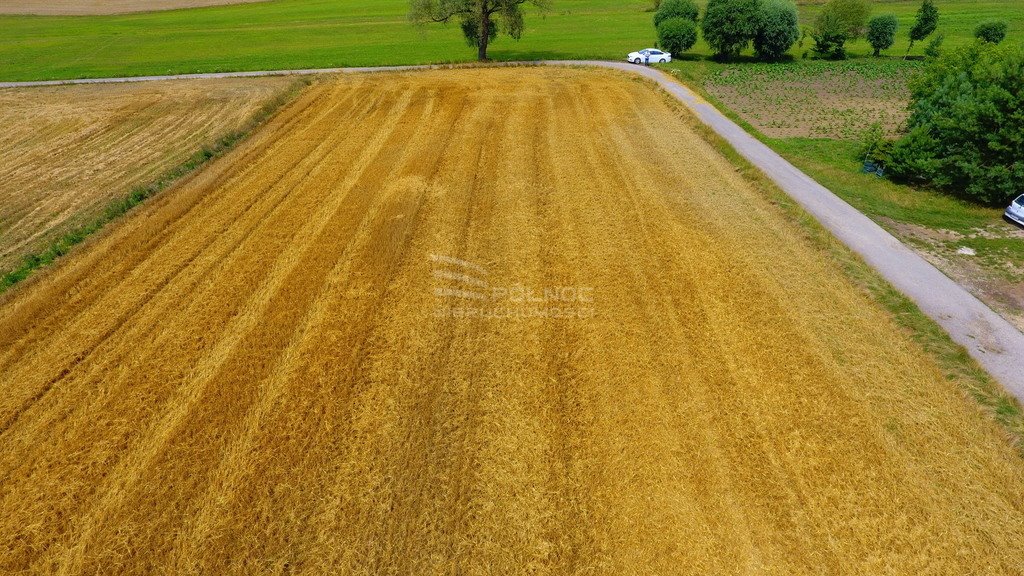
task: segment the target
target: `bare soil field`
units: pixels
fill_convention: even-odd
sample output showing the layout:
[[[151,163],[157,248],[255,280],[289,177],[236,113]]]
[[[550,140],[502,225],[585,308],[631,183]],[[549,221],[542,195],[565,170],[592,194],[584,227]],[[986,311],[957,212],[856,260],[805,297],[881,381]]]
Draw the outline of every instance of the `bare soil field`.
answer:
[[[135,186],[147,183],[223,135],[241,129],[263,105],[284,92],[295,80],[284,78],[197,80],[101,85],[0,89],[0,196],[0,274],[15,267],[22,257],[42,248],[71,227],[90,221],[113,199],[124,197]]]
[[[703,137],[683,110],[642,81],[608,71],[519,68],[348,76],[312,87],[249,141],[180,188],[163,195],[56,269],[7,293],[0,311],[0,572],[58,573],[557,574],[939,574],[1020,572],[1024,567],[1024,463],[997,429],[899,328]]]
[[[857,138],[873,123],[880,123],[888,135],[895,136],[908,116],[907,108],[910,95],[907,82],[918,62],[872,60],[840,62],[804,62],[789,64],[748,64],[728,66],[710,77],[705,86],[708,92],[764,135],[773,138]]]
[[[0,14],[68,15],[88,15],[111,14],[154,11],[258,2],[267,0],[0,0]]]

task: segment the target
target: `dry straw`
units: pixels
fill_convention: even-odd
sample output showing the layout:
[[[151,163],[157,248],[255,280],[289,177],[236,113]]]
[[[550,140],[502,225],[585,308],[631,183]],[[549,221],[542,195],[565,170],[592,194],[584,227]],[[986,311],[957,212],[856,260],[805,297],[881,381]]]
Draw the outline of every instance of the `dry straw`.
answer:
[[[0,571],[48,573],[671,574],[764,573],[1009,573],[1021,570],[1024,544],[1024,465],[993,426],[944,379],[930,360],[649,86],[609,72],[544,68],[471,70],[347,77],[312,88],[244,146],[0,306]],[[593,291],[592,318],[454,318],[435,315],[438,262],[438,254],[481,268],[490,286],[583,286]]]

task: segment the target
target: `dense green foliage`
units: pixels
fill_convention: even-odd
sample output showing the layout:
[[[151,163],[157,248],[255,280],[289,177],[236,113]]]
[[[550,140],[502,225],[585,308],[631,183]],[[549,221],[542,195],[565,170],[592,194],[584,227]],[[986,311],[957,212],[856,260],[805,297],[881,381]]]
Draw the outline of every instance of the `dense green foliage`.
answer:
[[[893,144],[888,164],[890,172],[897,178],[930,184],[984,204],[996,205],[1024,192],[1024,46],[1001,47],[980,42],[951,52],[932,62],[912,83],[912,104],[907,133]]]
[[[707,6],[702,25],[703,36],[717,57],[724,59],[735,57],[752,41],[755,35],[759,14],[758,0],[709,0]]]
[[[699,9],[696,3],[692,0],[663,0],[660,4],[654,16],[654,21],[655,27],[659,27],[662,22],[671,18],[681,18],[689,20],[695,23],[699,20]]]
[[[846,59],[845,42],[863,36],[866,29],[870,7],[865,0],[830,0],[818,14],[812,33],[815,42],[814,51],[820,56],[833,59]]]
[[[914,43],[922,40],[934,32],[938,24],[939,14],[937,8],[932,0],[924,0],[916,15],[914,24],[909,32],[910,43],[908,47],[908,54]]]
[[[881,51],[889,49],[895,43],[896,35],[898,28],[898,18],[894,15],[888,14],[874,17],[870,20],[868,26],[867,39],[874,51],[874,56],[879,56]]]
[[[864,36],[871,10],[867,0],[830,0],[824,10],[834,14],[842,27],[847,40],[854,40]]]
[[[772,61],[780,60],[800,37],[800,30],[798,22],[798,14],[796,5],[791,0],[762,0],[759,9],[759,14],[753,42],[755,53],[760,59]]]
[[[941,32],[937,32],[929,42],[924,51],[924,55],[929,59],[933,59],[938,58],[941,54],[941,48],[945,40],[945,35]]]
[[[481,43],[480,33],[481,31],[481,20],[476,18],[463,18],[460,23],[464,38],[470,47],[478,48],[483,46],[486,51],[486,46],[496,40],[498,35],[498,25],[491,18],[487,18],[487,37],[486,42]]]
[[[1007,34],[1008,26],[1006,22],[1002,20],[990,20],[981,23],[975,29],[974,36],[979,39],[994,44],[998,44],[1004,40]]]
[[[811,33],[814,43],[813,50],[818,56],[836,60],[845,59],[847,55],[845,48],[845,43],[847,39],[846,33],[843,25],[837,14],[827,9],[819,13]]]
[[[677,17],[662,21],[657,28],[659,46],[674,56],[678,56],[688,51],[697,43],[697,25],[688,18]]]

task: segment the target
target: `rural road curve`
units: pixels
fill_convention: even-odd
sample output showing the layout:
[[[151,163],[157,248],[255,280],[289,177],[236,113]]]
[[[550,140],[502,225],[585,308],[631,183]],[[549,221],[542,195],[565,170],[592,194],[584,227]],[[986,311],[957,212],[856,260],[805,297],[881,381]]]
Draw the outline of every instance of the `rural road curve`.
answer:
[[[1017,399],[1024,402],[1024,334],[967,291],[874,222],[788,162],[689,89],[657,69],[616,62],[596,61],[540,61],[508,64],[520,64],[603,67],[636,73],[652,80],[683,103],[750,162],[758,168],[849,248],[862,258],[898,290],[914,301],[923,312],[946,330],[953,340],[967,349],[969,353]],[[0,88],[131,82],[161,80],[394,71],[440,68],[449,66],[396,66],[216,73],[25,82],[0,82]]]

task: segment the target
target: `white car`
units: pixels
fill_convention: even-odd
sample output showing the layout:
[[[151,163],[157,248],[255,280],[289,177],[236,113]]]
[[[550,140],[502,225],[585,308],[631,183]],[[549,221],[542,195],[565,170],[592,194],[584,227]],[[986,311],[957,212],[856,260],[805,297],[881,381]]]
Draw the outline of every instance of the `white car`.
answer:
[[[1004,216],[1008,219],[1024,227],[1024,194],[1015,199],[1005,211]]]
[[[627,61],[637,64],[654,63],[662,63],[671,62],[671,54],[654,48],[650,48],[630,53],[627,57]]]

